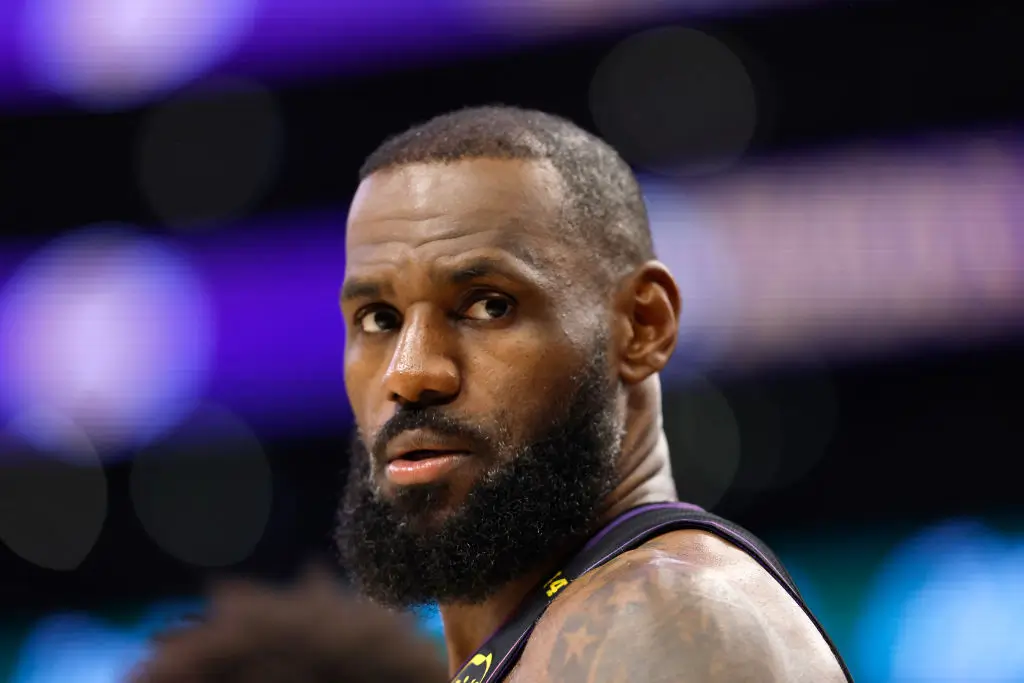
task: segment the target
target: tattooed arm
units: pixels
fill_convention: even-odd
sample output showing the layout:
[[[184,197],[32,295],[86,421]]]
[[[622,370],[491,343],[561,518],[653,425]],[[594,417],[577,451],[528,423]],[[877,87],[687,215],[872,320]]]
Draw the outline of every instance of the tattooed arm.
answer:
[[[624,683],[641,680],[647,683],[800,683],[804,681],[822,683],[843,680],[826,644],[814,633],[792,627],[798,615],[785,604],[773,606],[748,584],[721,568],[698,567],[659,551],[641,551],[601,570],[565,600],[554,604],[533,635],[515,680],[546,681],[553,683]]]

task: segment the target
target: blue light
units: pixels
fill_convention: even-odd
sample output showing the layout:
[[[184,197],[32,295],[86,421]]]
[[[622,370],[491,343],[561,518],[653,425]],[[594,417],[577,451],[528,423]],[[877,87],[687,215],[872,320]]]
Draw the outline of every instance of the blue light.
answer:
[[[60,615],[41,620],[23,645],[21,656],[10,683],[116,683],[122,680],[145,653],[146,639],[142,634],[127,633],[111,628],[100,621],[84,615]]]
[[[921,533],[896,550],[878,576],[859,626],[854,654],[859,676],[872,682],[939,681],[946,683],[1017,683],[1024,679],[1024,562],[1024,544],[1014,545],[977,521],[951,521]]]
[[[131,670],[147,653],[151,636],[186,614],[198,611],[203,606],[199,600],[181,600],[156,603],[133,627],[121,628],[94,617],[83,614],[66,613],[40,619],[22,645],[20,657],[9,683],[120,683]]]
[[[443,625],[438,607],[435,605],[428,605],[416,609],[415,612],[418,624],[423,631],[430,637],[437,640],[443,644],[444,633],[443,632]]]

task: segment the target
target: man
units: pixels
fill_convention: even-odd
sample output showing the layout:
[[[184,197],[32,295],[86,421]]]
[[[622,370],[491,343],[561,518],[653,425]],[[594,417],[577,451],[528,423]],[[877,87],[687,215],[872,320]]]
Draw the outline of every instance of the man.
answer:
[[[677,501],[662,424],[659,377],[676,344],[682,300],[673,276],[655,257],[641,190],[626,163],[604,143],[564,120],[546,114],[505,107],[485,107],[443,115],[384,143],[367,161],[348,217],[346,274],[340,301],[347,328],[344,378],[358,429],[336,537],[343,560],[363,593],[395,607],[437,601],[443,618],[450,670],[458,682],[594,683],[635,681],[824,683],[847,680],[845,668],[773,556],[741,529]]]
[[[209,611],[203,620],[170,632],[157,639],[152,656],[131,675],[132,683],[443,683],[448,679],[434,646],[418,635],[411,621],[346,595],[325,572],[312,572],[294,588],[276,589],[252,582],[236,581],[222,585],[212,593]]]

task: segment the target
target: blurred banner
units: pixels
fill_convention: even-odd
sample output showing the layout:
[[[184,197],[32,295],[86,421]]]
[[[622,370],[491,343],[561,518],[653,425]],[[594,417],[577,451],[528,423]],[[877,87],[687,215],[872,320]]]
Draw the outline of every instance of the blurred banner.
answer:
[[[684,299],[681,347],[667,374],[669,385],[695,372],[737,371],[806,360],[831,360],[938,345],[963,345],[1014,331],[1024,317],[1024,157],[1015,137],[981,136],[886,149],[855,149],[753,165],[702,183],[659,180],[645,183],[658,251],[680,281]],[[120,226],[94,226],[47,245],[18,266],[13,254],[0,255],[0,264],[10,267],[0,298],[0,395],[3,419],[33,429],[60,417],[87,429],[91,439],[136,448],[167,429],[205,399],[219,402],[265,430],[338,429],[348,414],[342,380],[344,329],[336,301],[344,270],[344,214],[284,218],[201,236],[157,238]]]
[[[518,3],[493,0],[387,0],[335,3],[318,0],[11,0],[0,4],[0,104],[26,103],[52,97],[68,98],[88,107],[116,108],[140,103],[210,73],[273,79],[313,75],[357,67],[376,66],[428,56],[472,53],[616,23],[639,22],[653,17],[727,13],[779,6],[813,4],[812,0],[533,0]]]
[[[658,252],[680,281],[684,299],[682,351],[674,366],[752,365],[799,359],[809,354],[830,357],[906,349],[923,343],[955,346],[1019,328],[1024,313],[1024,156],[1018,138],[987,134],[955,140],[910,142],[871,148],[857,147],[807,158],[779,159],[683,190],[671,185],[649,185],[647,191]]]

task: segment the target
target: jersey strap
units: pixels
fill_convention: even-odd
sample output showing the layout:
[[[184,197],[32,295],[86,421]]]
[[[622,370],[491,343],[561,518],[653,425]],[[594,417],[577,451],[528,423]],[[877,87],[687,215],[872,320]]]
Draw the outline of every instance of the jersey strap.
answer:
[[[531,592],[513,615],[467,660],[451,683],[499,683],[509,674],[519,658],[536,624],[557,595],[578,578],[623,553],[636,548],[651,539],[668,532],[687,529],[708,531],[736,545],[749,554],[777,580],[805,611],[831,648],[850,683],[852,679],[840,655],[821,626],[807,608],[792,579],[772,552],[762,543],[739,526],[690,504],[674,502],[652,504],[634,508],[614,520],[599,532],[554,575]]]

